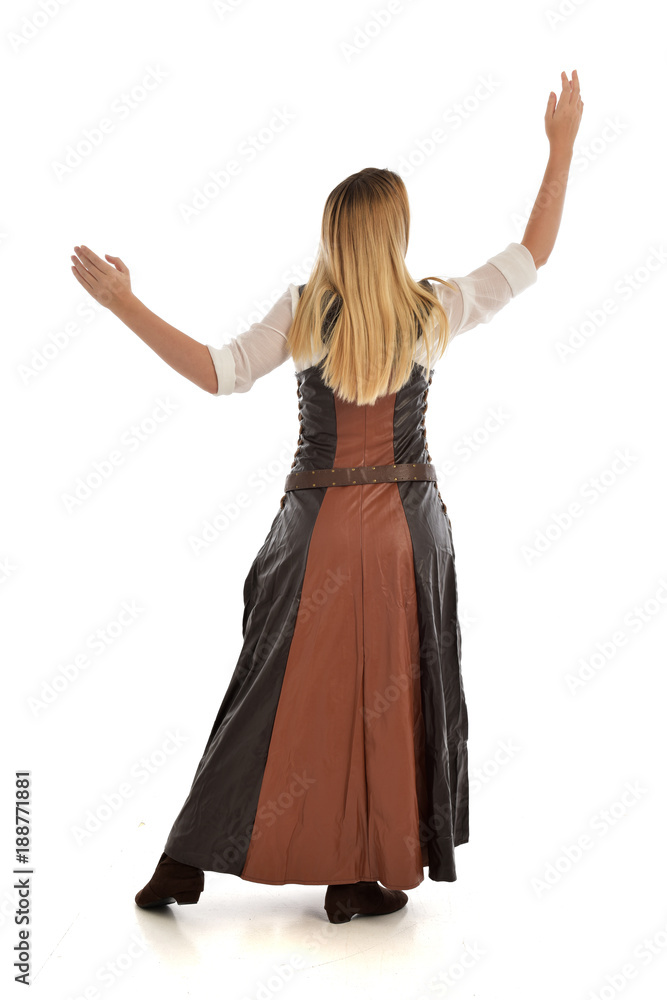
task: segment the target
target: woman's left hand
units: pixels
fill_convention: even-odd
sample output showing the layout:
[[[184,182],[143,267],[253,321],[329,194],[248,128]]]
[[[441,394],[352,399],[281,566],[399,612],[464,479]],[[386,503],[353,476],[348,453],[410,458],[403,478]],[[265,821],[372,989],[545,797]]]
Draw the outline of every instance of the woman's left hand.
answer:
[[[74,246],[77,256],[72,255],[72,271],[79,282],[97,302],[113,311],[127,302],[132,297],[130,271],[120,258],[105,254],[109,264],[88,248],[83,246]]]

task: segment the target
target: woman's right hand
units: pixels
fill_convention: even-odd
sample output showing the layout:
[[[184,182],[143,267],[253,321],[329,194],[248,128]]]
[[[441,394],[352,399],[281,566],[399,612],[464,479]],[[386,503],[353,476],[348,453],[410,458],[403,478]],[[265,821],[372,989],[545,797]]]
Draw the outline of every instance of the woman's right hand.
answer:
[[[545,128],[551,149],[559,152],[563,151],[571,153],[581,119],[584,104],[580,96],[580,86],[576,68],[572,73],[572,81],[569,81],[566,72],[561,72],[562,88],[560,97],[556,104],[556,96],[553,91],[549,96],[545,119]]]

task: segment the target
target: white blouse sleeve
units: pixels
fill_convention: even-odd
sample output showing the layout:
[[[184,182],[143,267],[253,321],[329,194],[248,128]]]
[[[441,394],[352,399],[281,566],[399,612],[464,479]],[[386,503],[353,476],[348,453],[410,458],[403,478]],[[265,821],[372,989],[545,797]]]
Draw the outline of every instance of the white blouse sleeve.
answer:
[[[285,362],[290,357],[286,337],[291,325],[298,295],[297,285],[290,285],[261,320],[252,324],[249,329],[217,348],[207,344],[217,374],[218,384],[216,395],[227,395],[237,392],[247,392],[256,380]]]
[[[506,249],[466,276],[446,279],[454,285],[454,290],[438,282],[432,282],[433,289],[446,310],[450,324],[450,340],[456,335],[488,321],[511,299],[537,280],[537,271],[530,251],[520,243],[510,243]],[[282,364],[290,357],[287,338],[299,298],[298,287],[291,283],[266,315],[244,332],[217,348],[207,344],[217,374],[218,384],[216,395],[227,395],[237,392],[247,392],[256,380]],[[419,347],[414,360],[425,361],[425,350]]]
[[[450,323],[450,341],[455,336],[473,328],[479,324],[489,322],[512,298],[537,281],[537,270],[531,252],[522,244],[513,241],[501,252],[492,257],[484,264],[463,277],[442,276],[454,286],[454,290],[438,282],[431,282],[435,293],[444,307]],[[425,357],[425,351],[420,348],[419,355]],[[432,364],[436,358],[432,356]]]

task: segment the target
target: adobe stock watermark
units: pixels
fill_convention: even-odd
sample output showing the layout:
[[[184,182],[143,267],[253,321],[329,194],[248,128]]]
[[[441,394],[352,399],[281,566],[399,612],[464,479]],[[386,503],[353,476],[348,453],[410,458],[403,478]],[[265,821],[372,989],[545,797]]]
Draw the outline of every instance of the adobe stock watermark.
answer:
[[[92,808],[88,809],[80,823],[71,825],[69,829],[76,845],[80,847],[113,818],[127,801],[134,796],[137,789],[146,784],[190,738],[169,730],[160,746],[138,760],[130,767],[128,780],[120,782],[117,788],[103,794],[100,801]]]
[[[564,534],[571,529],[575,522],[583,517],[587,511],[613,488],[638,461],[638,456],[634,455],[626,448],[617,448],[611,461],[601,472],[588,478],[579,488],[578,494],[584,502],[573,500],[568,503],[565,509],[552,514],[546,525],[535,532],[531,543],[520,546],[520,552],[529,567],[545,555]]]
[[[234,178],[239,176],[260,155],[273,144],[278,136],[283,133],[290,124],[296,120],[296,115],[284,107],[279,108],[273,107],[273,112],[267,123],[254,133],[248,134],[237,147],[237,155],[215,169],[210,170],[205,181],[194,189],[189,201],[179,202],[178,209],[181,219],[187,224],[202,214],[222,193],[228,189]]]
[[[248,331],[254,324],[262,322],[274,306],[285,293],[289,285],[299,285],[306,282],[312,270],[316,257],[316,252],[311,252],[305,256],[298,262],[284,269],[280,274],[277,285],[272,288],[267,298],[254,298],[250,311],[238,318],[232,337],[238,336]],[[222,347],[230,341],[226,340]]]
[[[385,686],[381,689],[376,689],[366,697],[362,710],[363,718],[367,725],[386,713],[395,703],[402,703],[406,692],[422,674],[422,670],[429,662],[437,669],[441,659],[445,658],[445,651],[451,648],[458,649],[458,636],[455,622],[453,628],[439,630],[436,642],[427,637],[421,642],[418,656],[410,662],[406,670],[400,673],[392,672]],[[459,621],[459,629],[463,635],[463,630]]]
[[[53,160],[50,167],[59,182],[69,175],[105,143],[109,135],[115,132],[119,123],[126,121],[166,79],[167,73],[158,67],[148,67],[139,82],[134,84],[129,90],[124,91],[112,101],[108,115],[102,118],[95,124],[82,130],[81,136],[73,143],[67,145],[61,159]]]
[[[367,18],[354,26],[350,39],[339,42],[339,50],[347,64],[351,63],[354,58],[367,50],[371,43],[395,23],[396,17],[402,13],[416,1],[414,0],[389,0],[379,9],[372,9]]]
[[[488,75],[478,77],[478,82],[474,89],[456,103],[447,108],[441,116],[442,124],[436,126],[425,136],[415,141],[411,149],[400,155],[395,170],[404,179],[410,176],[420,167],[456,132],[475,115],[480,108],[500,87],[500,83]]]
[[[71,0],[40,0],[31,13],[23,16],[19,25],[15,30],[7,32],[7,40],[10,46],[15,53],[24,49],[27,44],[40,34],[43,30],[57,15],[64,6],[68,5]]]
[[[664,576],[659,579],[657,590],[640,604],[635,604],[627,610],[622,620],[623,628],[618,628],[606,638],[596,642],[594,651],[585,657],[579,657],[576,670],[567,672],[564,676],[565,683],[571,695],[576,695],[593,679],[598,676],[614,658],[619,650],[624,648],[632,637],[638,634],[663,611],[667,605],[667,580]]]
[[[430,978],[428,984],[429,994],[422,992],[416,1000],[430,1000],[434,993],[441,996],[449,995],[460,983],[477,964],[486,953],[486,949],[476,942],[465,945],[457,960],[449,964],[446,968]]]
[[[126,463],[128,458],[133,455],[150,441],[158,430],[172,415],[179,407],[168,399],[158,398],[148,414],[122,432],[118,446],[110,451],[107,456],[96,460],[89,471],[77,477],[70,491],[61,492],[61,500],[67,513],[71,515],[75,511],[79,509]]]
[[[10,561],[11,557],[6,556],[1,558],[0,559],[0,585],[6,584],[9,579],[16,575],[18,567]]]
[[[233,680],[239,683],[247,676],[262,668],[266,658],[276,655],[282,656],[281,648],[285,642],[291,643],[295,628],[320,612],[334,594],[347,584],[349,578],[339,567],[335,570],[330,566],[324,575],[321,585],[306,596],[301,592],[294,595],[284,612],[278,618],[279,628],[268,630],[263,625],[259,640],[248,655],[238,661],[234,671]],[[440,646],[434,645],[427,638],[421,644],[419,662],[410,666],[411,674],[391,675],[383,693],[377,692],[373,704],[364,706],[365,718],[371,721],[387,711],[409,684],[409,676],[413,677],[424,666],[432,662],[436,668],[444,649],[457,643],[456,629],[442,633]],[[462,636],[476,619],[466,612],[459,614],[459,627]],[[253,628],[248,620],[247,627]],[[251,607],[250,614],[255,612]]]
[[[283,446],[277,458],[269,461],[267,465],[259,468],[250,474],[246,481],[246,488],[238,491],[232,498],[218,505],[216,512],[205,519],[197,533],[188,535],[188,542],[192,552],[198,556],[217,542],[228,528],[239,520],[243,512],[252,506],[254,499],[279,481],[283,484],[294,457],[295,447],[293,443],[283,442]]]
[[[291,955],[288,961],[273,964],[272,971],[255,980],[254,989],[252,993],[245,991],[238,1000],[269,1000],[274,994],[278,994],[295,976],[296,971],[305,968],[305,957],[296,953]]]
[[[290,644],[294,634],[294,630],[322,611],[333,596],[349,583],[349,576],[339,568],[328,567],[320,581],[320,585],[305,595],[302,589],[291,598],[283,613],[278,616],[278,628],[268,630],[266,618],[262,621],[262,629],[258,640],[251,650],[244,650],[236,665],[233,676],[233,681],[239,683],[257,670],[261,670],[267,658],[276,656],[282,657],[285,643]],[[250,592],[246,592],[246,608],[249,608],[248,601]],[[252,628],[249,619],[246,623],[246,628]],[[255,613],[254,608],[250,607],[250,614]]]
[[[306,283],[310,275],[317,256],[317,248],[304,256],[300,261],[284,271],[281,276],[281,291],[284,291],[285,287],[290,284],[298,284]]]
[[[97,966],[94,975],[94,982],[83,988],[79,987],[75,993],[70,993],[65,1000],[98,1000],[104,995],[97,983],[103,986],[105,991],[117,984],[135,964],[137,960],[145,956],[148,950],[148,941],[135,929],[129,934],[129,944],[121,951],[115,954],[113,958]]]
[[[300,774],[294,771],[290,776],[290,785],[278,795],[277,799],[272,799],[258,807],[255,817],[239,836],[232,836],[228,838],[230,844],[221,852],[214,852],[213,856],[216,862],[231,866],[236,864],[248,852],[251,842],[258,840],[266,830],[271,828],[280,816],[294,807],[312,785],[316,784],[317,779],[308,775],[305,770]]]
[[[391,673],[389,682],[381,691],[377,689],[373,692],[372,696],[365,700],[362,710],[364,722],[368,724],[380,717],[396,703],[404,703],[405,692],[409,689],[420,675],[420,660],[418,659],[409,663],[408,670],[399,674]]]
[[[109,621],[89,633],[84,640],[84,650],[77,653],[65,663],[61,664],[50,678],[41,681],[38,692],[27,697],[27,705],[33,715],[37,717],[64,694],[94,662],[90,652],[96,657],[103,655],[118,641],[145,611],[133,600],[121,602],[121,610]]]
[[[406,850],[412,853],[419,850],[442,832],[448,836],[452,826],[452,811],[443,805],[435,804],[427,821],[420,819],[418,826],[418,834],[416,838],[411,834],[404,835],[403,839]],[[464,745],[467,741],[461,741]]]
[[[506,426],[510,420],[510,415],[504,405],[500,404],[495,406],[487,408],[485,417],[470,430],[466,432],[457,439],[450,450],[449,456],[436,463],[438,467],[438,474],[448,477],[454,476],[494,439],[500,430]]]
[[[631,270],[626,270],[612,285],[613,294],[604,298],[595,305],[585,310],[585,318],[568,327],[568,336],[555,342],[554,346],[557,357],[564,363],[569,361],[604,328],[610,318],[613,317],[647,285],[663,267],[667,259],[667,251],[662,247],[652,247],[643,261]]]
[[[0,899],[0,928],[4,927],[5,923],[9,922],[11,925],[15,925],[16,907],[16,894],[13,890],[6,890]]]
[[[559,172],[557,178],[548,185],[546,193],[536,199],[538,207],[542,207],[555,197],[559,197],[565,187],[571,190],[572,186],[579,177],[607,151],[628,128],[628,124],[622,121],[616,116],[612,118],[607,116],[600,133],[587,141],[575,143],[570,164]],[[522,236],[533,209],[534,200],[527,200],[524,206],[523,212],[511,212],[510,219],[519,242]]]
[[[437,670],[448,651],[453,648],[457,651],[455,655],[460,658],[459,638],[462,646],[462,638],[477,620],[467,612],[461,612],[457,610],[457,619],[450,619],[450,628],[440,628],[434,641],[432,637],[425,637],[420,641],[418,657],[411,661],[406,671],[399,673],[392,672],[389,676],[387,684],[381,690],[377,689],[367,697],[363,707],[363,718],[366,723],[372,722],[381,716],[404,697],[404,693],[421,674],[423,669],[430,665]]]
[[[551,28],[555,28],[560,26],[578,10],[587,0],[560,0],[557,6],[548,8],[544,13],[548,23]]]
[[[212,7],[219,18],[223,18],[226,15],[235,11],[240,7],[243,6],[246,0],[212,0]]]
[[[298,285],[306,282],[315,260],[315,255],[313,254],[302,259],[300,263],[294,265],[282,273],[279,286],[272,289],[268,298],[257,298],[253,300],[250,311],[238,319],[236,326],[232,336],[237,336],[244,333],[253,325],[262,321],[286,291],[287,286],[294,284]]]
[[[662,924],[642,939],[633,949],[629,958],[613,972],[604,975],[604,984],[588,991],[586,1000],[613,1000],[621,994],[631,982],[637,979],[641,973],[645,969],[658,957],[662,957],[667,950],[667,922]]]
[[[484,950],[477,944],[467,945],[457,961],[452,963],[449,967],[436,975],[431,981],[431,989],[444,989],[447,984],[447,977],[452,982],[458,981],[462,976],[461,968],[470,968],[478,957],[484,954]],[[322,916],[322,926],[307,934],[304,940],[304,947],[311,957],[331,940],[339,941],[341,932],[340,925],[333,925]],[[267,1000],[266,995],[259,993],[255,994],[256,1000]],[[338,908],[344,914],[349,908],[342,902]],[[423,995],[417,1000],[428,1000],[427,996]],[[251,1000],[250,996],[243,1000]]]
[[[341,925],[331,924],[321,910],[321,925],[315,930],[308,933],[303,940],[304,949],[312,959],[319,951],[331,941],[339,942],[341,935]],[[354,916],[354,911],[350,913],[350,908],[342,901],[337,908],[343,914]],[[325,953],[321,958],[321,963],[331,960],[330,953]],[[256,1000],[267,1000],[260,994],[256,994]]]
[[[521,749],[511,738],[499,742],[493,755],[485,760],[481,765],[469,768],[469,796],[477,794],[519,753]]]
[[[599,134],[584,142],[580,140],[574,143],[572,156],[571,165],[577,175],[583,173],[607,151],[609,147],[615,144],[619,136],[624,134],[629,126],[616,115],[612,117],[606,116]]]
[[[277,657],[280,663],[283,656],[289,655],[285,651],[285,644],[290,645],[293,635],[293,616],[298,615],[299,595],[295,594],[284,611],[277,616],[278,627],[269,629],[266,612],[258,612],[255,607],[246,605],[243,618],[246,628],[251,631],[254,627],[253,616],[258,613],[262,613],[261,629],[258,641],[250,649],[244,645],[234,670],[231,682],[239,685],[245,683],[246,677],[255,674],[265,668],[266,662]]]
[[[624,790],[605,808],[599,810],[589,819],[588,828],[590,832],[581,833],[574,842],[561,845],[559,855],[553,860],[547,863],[540,876],[533,877],[530,884],[538,898],[549,892],[602,840],[624,819],[649,792],[638,780],[624,783]]]
[[[81,334],[83,329],[79,320],[83,321],[84,325],[88,325],[102,313],[107,312],[106,308],[89,296],[86,300],[80,300],[74,309],[76,318],[69,321],[59,328],[48,333],[45,340],[38,346],[33,346],[30,350],[30,358],[17,366],[17,370],[24,386],[33,382],[35,378],[48,368],[71,344]]]
[[[302,590],[297,615],[297,624],[303,624],[326,607],[332,596],[336,595],[344,586],[350,582],[350,575],[342,572],[339,566],[335,571],[330,566],[326,572],[321,586],[304,595]]]

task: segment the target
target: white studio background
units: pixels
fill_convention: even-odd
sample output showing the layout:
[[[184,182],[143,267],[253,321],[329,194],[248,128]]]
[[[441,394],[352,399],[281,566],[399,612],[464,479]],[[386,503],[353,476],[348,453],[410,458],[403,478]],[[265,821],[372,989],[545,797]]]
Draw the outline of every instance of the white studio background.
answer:
[[[6,733],[0,905],[4,975],[15,959],[14,771],[32,770],[32,976],[39,995],[54,997],[224,996],[471,997],[482,999],[655,997],[667,974],[663,675],[667,592],[664,453],[665,287],[667,240],[664,193],[663,85],[664,43],[649,0],[632,5],[596,0],[452,4],[423,0],[369,3],[248,0],[212,3],[13,0],[3,5],[2,326],[3,525],[0,538]],[[406,180],[413,215],[407,264],[414,277],[464,275],[521,236],[548,159],[543,118],[549,92],[577,67],[585,103],[557,245],[537,281],[487,325],[461,335],[437,366],[428,400],[426,432],[453,528],[470,727],[471,841],[457,849],[457,883],[423,882],[400,915],[330,928],[322,909],[324,886],[257,886],[214,872],[198,906],[140,912],[133,898],[153,872],[171,824],[182,804],[240,650],[243,581],[276,513],[299,435],[294,370],[289,362],[241,394],[213,398],[179,375],[82,290],[69,268],[75,243],[121,257],[131,270],[133,290],[157,315],[204,343],[222,344],[262,316],[290,282],[306,281],[314,257],[325,196],[342,178],[368,165],[396,168]],[[206,183],[234,157],[243,169],[217,190]],[[258,133],[266,140],[252,160],[241,150]],[[59,168],[88,135],[91,149]],[[198,190],[206,190],[197,213],[184,217]],[[278,111],[283,130],[266,133]]]

